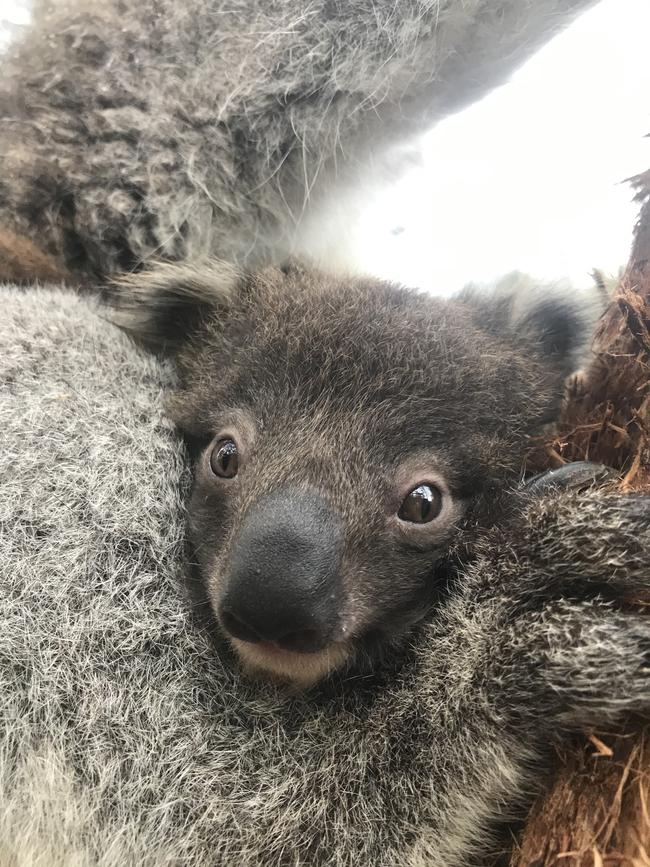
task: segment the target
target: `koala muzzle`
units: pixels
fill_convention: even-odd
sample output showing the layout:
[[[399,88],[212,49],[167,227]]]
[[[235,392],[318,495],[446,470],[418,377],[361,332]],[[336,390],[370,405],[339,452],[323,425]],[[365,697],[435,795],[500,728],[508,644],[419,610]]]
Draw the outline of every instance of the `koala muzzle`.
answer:
[[[223,598],[219,607],[219,617],[224,628],[237,639],[257,643],[271,643],[285,650],[311,652],[322,650],[335,638],[339,627],[342,591],[340,569],[343,541],[342,522],[324,499],[315,491],[288,488],[264,496],[248,512],[235,540]]]

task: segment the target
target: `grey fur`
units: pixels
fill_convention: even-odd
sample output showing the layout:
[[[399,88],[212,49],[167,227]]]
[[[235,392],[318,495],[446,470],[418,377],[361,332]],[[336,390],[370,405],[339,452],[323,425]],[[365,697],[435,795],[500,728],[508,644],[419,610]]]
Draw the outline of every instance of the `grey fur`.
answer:
[[[488,530],[451,596],[412,633],[412,641],[363,677],[335,675],[307,694],[243,678],[234,659],[199,626],[184,591],[183,500],[189,484],[184,448],[162,414],[161,393],[175,383],[170,368],[141,354],[86,301],[53,289],[26,293],[4,288],[0,324],[0,538],[1,636],[0,863],[16,867],[62,865],[241,865],[245,867],[459,865],[485,850],[491,828],[529,798],[543,776],[548,748],[562,733],[648,708],[648,621],[616,606],[622,597],[648,589],[649,513],[647,498],[621,498],[602,489],[523,499],[507,527]],[[500,82],[537,44],[561,27],[588,0],[408,2],[344,2],[184,3],[157,0],[135,3],[36,3],[34,22],[3,64],[1,222],[41,243],[75,272],[98,277],[157,255],[172,259],[216,251],[233,261],[277,259],[296,243],[296,228],[310,207],[395,143]],[[212,299],[215,276],[193,266],[183,303]],[[229,306],[243,278],[236,269],[219,267],[219,303]],[[155,313],[129,322],[145,338],[158,337],[168,295]],[[141,281],[139,300],[157,298],[168,283]],[[523,345],[536,329],[527,313],[515,318]],[[181,394],[174,408],[188,426],[198,418]],[[550,364],[559,376],[570,352]]]
[[[614,606],[614,601],[649,588],[650,514],[647,498],[618,496],[605,488],[523,499],[509,527],[489,531],[455,592],[415,637],[415,649],[363,679],[333,679],[306,695],[242,678],[225,648],[215,648],[194,622],[182,588],[182,495],[188,484],[182,445],[162,416],[160,394],[173,380],[167,367],[139,353],[124,336],[101,320],[88,302],[60,290],[1,290],[0,346],[0,583],[4,599],[0,615],[0,712],[3,732],[0,753],[0,863],[13,867],[207,865],[254,867],[328,865],[451,867],[484,850],[492,823],[527,801],[543,777],[549,745],[567,730],[619,720],[622,714],[649,707],[649,619]]]
[[[299,232],[304,218],[319,202],[384,164],[389,150],[504,81],[513,69],[594,0],[355,0],[230,0],[224,4],[209,0],[139,0],[35,0],[34,20],[1,63],[0,150],[4,173],[0,185],[0,226],[27,235],[74,271],[95,277],[138,265],[153,256],[181,260],[212,253],[229,261],[278,262],[290,251],[309,252],[309,241]]]

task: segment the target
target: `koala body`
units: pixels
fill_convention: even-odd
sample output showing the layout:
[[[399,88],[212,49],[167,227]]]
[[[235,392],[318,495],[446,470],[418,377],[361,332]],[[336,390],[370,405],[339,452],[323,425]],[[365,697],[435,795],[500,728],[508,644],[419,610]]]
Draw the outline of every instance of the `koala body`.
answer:
[[[540,302],[526,308],[437,301],[391,287],[273,270],[252,277],[214,266],[206,271],[166,271],[141,282],[136,312],[127,311],[133,330],[166,338],[169,315],[189,329],[179,348],[174,417],[195,439],[196,470],[188,517],[201,580],[192,605],[184,596],[183,496],[187,483],[182,447],[163,417],[159,392],[175,386],[169,367],[141,354],[81,298],[55,291],[3,291],[2,345],[0,578],[3,594],[0,652],[2,741],[0,764],[2,856],[13,864],[312,865],[460,865],[484,855],[494,826],[524,806],[543,781],[552,744],[568,731],[610,723],[648,706],[649,621],[621,602],[649,588],[650,512],[647,497],[618,495],[604,487],[498,494],[517,482],[524,433],[556,408],[565,366],[581,339],[571,300],[552,321]],[[324,582],[338,586],[339,611],[355,615],[344,657],[300,669],[290,651],[282,672],[269,648],[245,660],[267,676],[244,677],[228,633],[200,628],[207,611],[218,617],[228,582],[256,580],[249,556],[260,548],[298,610],[323,596],[300,593],[301,558],[274,548],[273,535],[299,543],[320,519],[321,537],[310,536],[302,560],[320,559]],[[459,516],[399,530],[400,497],[417,481],[439,486]],[[212,443],[225,432],[237,440],[242,464],[230,479],[208,474]],[[449,350],[464,351],[474,379],[457,382]],[[281,497],[272,526],[262,510],[274,493]],[[275,682],[274,671],[285,679],[316,682],[307,690]],[[216,454],[215,468],[231,474],[233,457]],[[507,373],[498,402],[485,387]],[[274,602],[273,590],[261,585],[253,592]],[[305,363],[310,344],[319,364]],[[434,399],[443,387],[447,408]]]
[[[189,506],[189,527],[206,611],[212,611],[247,665],[302,683],[315,682],[334,669],[355,670],[402,646],[416,626],[454,586],[459,564],[468,561],[478,536],[507,513],[529,436],[557,417],[566,377],[576,367],[592,323],[585,300],[564,297],[506,280],[491,298],[469,291],[447,302],[372,279],[343,279],[296,265],[249,274],[219,264],[163,268],[125,281],[121,321],[130,331],[175,352],[181,384],[169,403],[172,417],[190,439],[196,455],[194,490]]]
[[[64,270],[85,284],[154,259],[186,260],[208,254],[238,262],[278,264],[294,249],[309,253],[308,234],[317,232],[318,214],[328,198],[369,179],[393,174],[405,160],[388,152],[505,80],[511,71],[594,0],[400,0],[363,0],[351,4],[342,0],[236,0],[225,4],[211,0],[145,0],[131,4],[116,0],[34,0],[32,23],[20,33],[0,64],[0,157],[3,167],[0,196],[0,265],[7,276],[29,280],[28,263],[36,277],[56,280]]]

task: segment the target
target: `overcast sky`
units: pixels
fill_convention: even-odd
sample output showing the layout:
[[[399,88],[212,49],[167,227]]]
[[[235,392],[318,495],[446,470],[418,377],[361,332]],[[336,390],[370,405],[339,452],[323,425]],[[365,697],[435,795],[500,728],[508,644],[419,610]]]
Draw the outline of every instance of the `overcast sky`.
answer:
[[[626,261],[637,209],[623,179],[650,167],[650,90],[650,0],[603,0],[518,71],[511,82],[472,107],[440,124],[424,141],[424,165],[370,201],[359,226],[353,229],[360,268],[438,292],[450,292],[470,280],[489,280],[517,267],[541,278],[568,277],[583,286],[594,266],[613,273]],[[25,5],[7,0],[0,0],[0,18],[22,24],[28,19]]]
[[[489,280],[516,268],[543,278],[568,277],[583,286],[594,266],[613,273],[626,262],[637,209],[625,178],[650,168],[650,81],[650,0],[603,0],[524,65],[507,84],[477,104],[438,125],[424,142],[425,165],[381,195],[367,208],[357,240],[361,267],[434,291],[452,291],[470,280]]]

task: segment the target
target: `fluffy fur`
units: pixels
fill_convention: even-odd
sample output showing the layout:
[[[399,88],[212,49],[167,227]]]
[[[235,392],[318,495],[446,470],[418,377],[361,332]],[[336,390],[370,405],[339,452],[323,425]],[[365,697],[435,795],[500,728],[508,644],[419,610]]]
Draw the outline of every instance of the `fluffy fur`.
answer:
[[[61,291],[2,290],[0,372],[0,579],[3,596],[0,636],[2,748],[0,752],[0,863],[14,867],[103,865],[326,865],[459,865],[484,848],[488,829],[526,799],[543,778],[546,752],[554,739],[569,729],[618,720],[623,713],[649,707],[650,622],[613,602],[649,588],[650,514],[647,498],[618,496],[603,489],[522,498],[510,527],[490,531],[456,591],[399,657],[364,679],[332,679],[307,695],[243,678],[224,646],[215,647],[195,622],[183,591],[182,497],[188,485],[183,448],[162,415],[160,395],[173,378],[166,366],[139,353],[125,337],[99,318],[88,302]]]
[[[210,252],[230,261],[278,261],[296,246],[310,244],[302,229],[311,207],[384,163],[387,151],[505,80],[514,67],[594,0],[356,0],[233,0],[224,4],[209,0],[140,0],[35,0],[33,24],[20,36],[0,67],[0,157],[4,169],[0,185],[0,226],[29,237],[74,274],[95,277],[134,267],[154,256],[183,260]]]
[[[451,594],[411,634],[413,640],[363,676],[333,676],[307,694],[244,678],[226,646],[202,628],[204,609],[186,597],[183,500],[189,485],[185,449],[163,416],[161,393],[176,383],[169,367],[138,352],[89,302],[63,292],[3,290],[0,329],[0,586],[3,592],[0,638],[0,864],[13,867],[171,864],[258,867],[393,865],[454,867],[483,852],[491,827],[527,800],[544,775],[547,751],[562,733],[648,708],[649,622],[619,603],[648,588],[650,518],[647,498],[621,497],[602,489],[521,495],[507,525],[487,531]],[[399,141],[498,83],[538,44],[588,4],[587,0],[344,3],[332,0],[221,3],[62,1],[35,3],[35,21],[3,62],[0,206],[0,257],[17,280],[40,272],[53,279],[61,268],[94,279],[158,255],[172,260],[215,251],[233,261],[276,259],[297,243],[308,210]],[[171,299],[161,278],[140,286],[148,314],[133,326],[147,339],[178,342],[178,330],[163,329]],[[194,269],[178,309],[184,327],[194,327],[194,301],[212,298],[213,277]],[[220,302],[229,305],[242,278],[237,269],[219,269]],[[567,358],[561,327],[545,351],[559,350],[554,370],[559,375]],[[27,237],[27,257],[14,251],[16,235]],[[515,319],[526,333],[537,324],[524,313]]]
[[[189,509],[189,528],[206,597],[235,640],[256,635],[273,636],[286,651],[306,640],[320,652],[271,655],[243,641],[234,644],[249,663],[308,682],[347,662],[395,649],[439,594],[480,528],[503,516],[505,490],[517,479],[528,437],[557,416],[566,378],[589,339],[592,323],[589,304],[548,286],[533,291],[521,274],[504,279],[492,294],[467,290],[460,299],[442,300],[374,279],[336,277],[295,263],[248,274],[214,262],[196,266],[167,266],[123,280],[120,318],[130,331],[175,352],[181,381],[170,405],[172,416],[197,449],[194,490]],[[419,526],[396,519],[401,501],[423,481],[440,491],[441,510],[433,522]],[[242,468],[235,479],[218,480],[209,459],[225,435],[238,445]],[[311,510],[316,500],[323,506],[316,517]],[[317,563],[303,575],[303,562]]]

